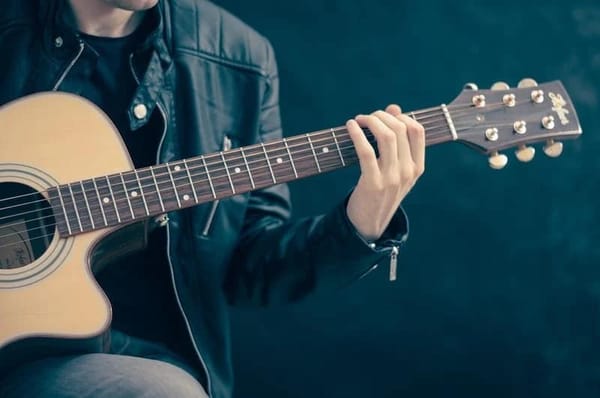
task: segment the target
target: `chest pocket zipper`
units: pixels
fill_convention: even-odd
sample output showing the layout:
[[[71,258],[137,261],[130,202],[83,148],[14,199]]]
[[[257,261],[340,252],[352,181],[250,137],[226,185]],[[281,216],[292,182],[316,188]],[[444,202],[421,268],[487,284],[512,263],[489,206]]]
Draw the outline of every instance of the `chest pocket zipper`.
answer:
[[[216,214],[217,209],[219,205],[220,201],[218,198],[217,200],[213,201],[202,232],[202,237],[208,237],[212,225]],[[232,149],[232,141],[226,134],[223,139],[222,150],[225,151]]]

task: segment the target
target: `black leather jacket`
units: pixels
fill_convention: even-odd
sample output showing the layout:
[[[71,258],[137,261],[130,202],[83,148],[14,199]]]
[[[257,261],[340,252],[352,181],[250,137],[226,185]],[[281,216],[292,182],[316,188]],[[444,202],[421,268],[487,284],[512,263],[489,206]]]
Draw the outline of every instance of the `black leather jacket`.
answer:
[[[230,397],[233,385],[227,303],[260,305],[297,299],[316,289],[325,289],[346,284],[372,270],[378,262],[386,261],[407,236],[407,224],[403,212],[399,211],[385,235],[377,244],[369,244],[359,237],[346,217],[344,201],[325,215],[288,222],[290,211],[289,194],[285,184],[169,214],[168,229],[168,255],[179,305],[199,356],[207,373],[207,390],[212,397]],[[164,0],[159,3],[160,25],[155,35],[146,43],[152,54],[148,65],[132,54],[131,65],[141,82],[130,107],[130,122],[133,129],[139,127],[148,121],[136,118],[133,109],[136,104],[144,103],[151,113],[156,106],[164,119],[164,133],[157,158],[160,163],[221,150],[225,141],[240,146],[281,137],[276,62],[269,42],[237,19],[206,0]],[[4,58],[0,65],[0,104],[33,92],[53,90],[70,90],[60,85],[82,53],[83,45],[74,34],[65,30],[57,22],[58,0],[12,0],[4,2],[0,20],[0,52]]]

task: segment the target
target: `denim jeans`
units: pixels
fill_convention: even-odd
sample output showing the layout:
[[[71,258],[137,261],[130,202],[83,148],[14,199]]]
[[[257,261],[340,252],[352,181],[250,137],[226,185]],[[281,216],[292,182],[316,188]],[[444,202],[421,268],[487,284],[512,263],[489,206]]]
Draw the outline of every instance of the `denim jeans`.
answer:
[[[46,398],[178,398],[206,398],[203,388],[196,379],[184,370],[167,362],[151,359],[111,354],[87,354],[78,356],[49,358],[33,362],[20,368],[0,381],[0,398],[23,398],[27,397]]]
[[[110,353],[97,353],[40,359],[17,368],[5,375],[0,375],[0,398],[172,398],[206,398],[207,394],[198,380],[196,372],[182,360],[161,346],[120,334],[113,334],[113,345]]]

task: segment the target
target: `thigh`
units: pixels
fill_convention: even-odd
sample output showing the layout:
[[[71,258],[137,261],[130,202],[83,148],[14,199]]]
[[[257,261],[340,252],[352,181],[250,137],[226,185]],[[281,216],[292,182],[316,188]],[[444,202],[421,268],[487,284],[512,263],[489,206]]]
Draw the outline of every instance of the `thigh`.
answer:
[[[175,366],[161,361],[120,355],[102,354],[88,354],[79,356],[50,358],[28,364],[7,375],[0,383],[0,397],[7,398],[27,397],[50,398],[156,398],[162,397],[197,398],[207,398],[204,390],[197,380],[184,370]]]

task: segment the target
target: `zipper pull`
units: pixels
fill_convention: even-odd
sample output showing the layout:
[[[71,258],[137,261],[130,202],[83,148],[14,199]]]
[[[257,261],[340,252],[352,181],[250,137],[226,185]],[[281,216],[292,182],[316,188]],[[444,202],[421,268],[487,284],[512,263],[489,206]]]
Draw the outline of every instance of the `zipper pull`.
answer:
[[[398,246],[393,246],[392,249],[390,257],[390,263],[389,280],[391,281],[395,281],[397,276],[397,259],[399,251],[399,250]]]

